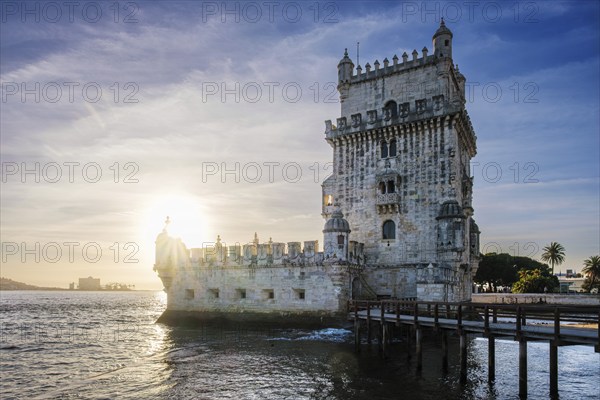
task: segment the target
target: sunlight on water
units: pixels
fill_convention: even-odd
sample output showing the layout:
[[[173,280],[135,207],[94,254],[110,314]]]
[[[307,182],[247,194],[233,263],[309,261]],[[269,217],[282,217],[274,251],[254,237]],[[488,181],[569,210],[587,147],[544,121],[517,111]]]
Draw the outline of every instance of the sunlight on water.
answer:
[[[205,325],[197,327],[169,327],[155,322],[167,305],[165,292],[3,292],[0,298],[0,358],[2,399],[40,398],[127,399],[255,399],[266,400],[293,399],[363,400],[380,399],[514,399],[518,397],[518,343],[507,340],[497,340],[497,380],[494,386],[487,385],[487,341],[483,339],[470,340],[468,385],[461,387],[458,382],[458,344],[455,336],[450,338],[449,371],[444,374],[441,368],[440,343],[437,337],[426,336],[423,348],[423,370],[417,373],[413,345],[407,353],[406,342],[395,340],[389,359],[383,361],[376,345],[363,345],[361,353],[354,353],[352,332],[344,329],[282,330],[259,327]],[[559,348],[559,387],[561,400],[600,398],[600,356],[589,347],[574,346]],[[548,398],[548,343],[528,343],[529,399]]]

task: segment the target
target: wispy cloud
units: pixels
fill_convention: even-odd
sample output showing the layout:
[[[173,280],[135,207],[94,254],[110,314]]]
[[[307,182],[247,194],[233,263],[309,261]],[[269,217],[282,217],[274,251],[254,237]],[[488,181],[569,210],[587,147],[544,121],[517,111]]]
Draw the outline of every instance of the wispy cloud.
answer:
[[[56,83],[64,90],[61,99],[54,103],[28,95],[23,103],[19,92],[2,103],[1,128],[2,162],[60,164],[71,162],[99,164],[103,174],[99,183],[89,183],[79,173],[72,184],[65,178],[57,183],[21,183],[20,174],[9,178],[2,191],[2,238],[14,241],[96,241],[105,245],[132,241],[140,244],[140,262],[125,267],[108,259],[99,263],[61,264],[51,269],[14,263],[3,266],[3,274],[24,280],[65,284],[81,274],[109,277],[114,272],[140,287],[160,287],[151,270],[154,238],[170,210],[156,210],[156,200],[172,193],[198,203],[194,245],[221,235],[226,242],[246,242],[257,231],[261,239],[281,241],[321,239],[320,184],[327,175],[332,149],[324,142],[324,120],[337,118],[339,111],[336,88],[336,66],[346,46],[354,59],[356,42],[360,40],[360,64],[431,46],[431,37],[437,26],[433,18],[408,15],[402,5],[389,2],[363,3],[357,2],[337,3],[336,23],[324,23],[309,13],[295,25],[280,17],[273,21],[221,23],[220,18],[205,18],[200,3],[184,2],[141,2],[136,24],[88,23],[33,24],[10,21],[2,25],[0,82],[28,85]],[[479,138],[474,198],[477,218],[486,241],[524,240],[565,242],[569,265],[578,268],[582,259],[598,251],[598,64],[598,21],[589,18],[590,10],[552,2],[541,4],[539,23],[516,23],[510,17],[493,24],[481,18],[448,24],[454,32],[455,60],[470,82],[478,83],[473,102],[467,105]],[[248,163],[257,163],[265,177],[271,164],[276,176],[253,183],[241,176]],[[499,102],[485,101],[480,88],[489,83],[498,84],[504,95]],[[492,161],[500,166],[504,177],[495,183],[481,173],[484,166]],[[98,84],[103,93],[96,103],[83,98],[81,88],[90,83]],[[296,183],[281,171],[286,164],[300,165],[302,176]],[[527,161],[537,164],[537,184],[524,184]],[[77,82],[72,103],[65,82]],[[202,176],[213,162],[220,168],[215,175]],[[138,183],[122,182],[131,172]],[[518,162],[519,176],[515,184],[513,165]],[[587,49],[574,49],[580,39]],[[295,88],[301,88],[299,99],[293,98]],[[523,102],[528,94],[538,103]],[[519,90],[519,101],[514,101],[515,89]],[[223,168],[236,171],[223,175]],[[115,167],[120,173],[115,184]]]

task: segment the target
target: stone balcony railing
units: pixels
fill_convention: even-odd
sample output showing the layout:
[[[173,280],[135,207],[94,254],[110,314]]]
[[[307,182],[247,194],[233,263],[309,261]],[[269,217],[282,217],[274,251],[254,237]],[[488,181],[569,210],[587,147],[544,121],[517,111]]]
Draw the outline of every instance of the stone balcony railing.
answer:
[[[385,205],[398,204],[400,201],[400,197],[399,193],[388,193],[384,194],[379,194],[377,195],[376,204],[379,205]]]

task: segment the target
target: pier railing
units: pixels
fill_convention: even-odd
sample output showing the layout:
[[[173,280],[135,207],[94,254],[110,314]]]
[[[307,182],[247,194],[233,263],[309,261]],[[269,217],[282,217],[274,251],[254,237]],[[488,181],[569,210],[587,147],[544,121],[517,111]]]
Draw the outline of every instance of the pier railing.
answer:
[[[501,337],[511,337],[519,342],[519,396],[522,400],[527,397],[527,341],[542,340],[549,342],[549,393],[552,398],[558,398],[558,347],[566,345],[593,345],[596,352],[600,352],[600,306],[586,306],[519,304],[447,303],[435,302],[411,301],[406,299],[376,301],[354,300],[348,301],[348,318],[354,321],[355,348],[359,351],[361,346],[361,326],[366,326],[367,343],[371,343],[372,324],[377,324],[378,337],[382,354],[386,355],[386,348],[390,345],[394,326],[409,325],[414,335],[417,360],[417,372],[422,369],[422,348],[423,328],[429,328],[439,332],[442,342],[442,366],[446,371],[448,366],[448,348],[447,333],[453,331],[458,334],[460,341],[460,381],[463,385],[467,380],[467,334],[474,334],[488,337],[488,380],[492,383],[495,379],[495,339]]]
[[[421,325],[437,328],[464,330],[471,332],[482,333],[486,336],[490,334],[519,338],[555,340],[562,344],[581,344],[596,345],[600,350],[600,306],[543,305],[533,304],[501,304],[433,302],[402,300],[384,300],[378,301],[348,300],[348,310],[350,318],[366,319],[400,324]],[[575,328],[585,326],[586,335],[579,335]],[[597,332],[595,337],[589,336],[589,330],[595,328]]]

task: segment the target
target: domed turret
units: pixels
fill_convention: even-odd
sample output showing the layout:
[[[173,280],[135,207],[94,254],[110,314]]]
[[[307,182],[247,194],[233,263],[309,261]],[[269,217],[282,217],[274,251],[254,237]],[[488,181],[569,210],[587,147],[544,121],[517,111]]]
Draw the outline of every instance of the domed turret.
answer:
[[[350,81],[352,77],[354,66],[353,62],[348,56],[347,49],[345,49],[344,56],[338,64],[338,84],[337,88],[340,93],[340,100],[343,101],[347,96],[350,85]]]
[[[330,219],[326,221],[323,232],[345,232],[347,233],[351,232],[348,221],[344,217],[343,213],[339,210],[335,210],[332,214]]]
[[[324,235],[324,251],[325,259],[335,259],[338,261],[346,261],[348,258],[348,253],[349,235],[351,231],[349,223],[344,217],[342,212],[339,209],[334,211],[325,224],[323,231]]]
[[[452,41],[453,35],[451,31],[447,28],[442,17],[441,21],[440,26],[437,30],[433,36],[433,41],[434,55],[439,58],[444,57],[452,58]]]
[[[456,200],[448,200],[450,201],[445,201],[442,205],[439,213],[437,219],[450,218],[465,218],[462,208]]]
[[[465,216],[462,208],[456,200],[450,200],[444,202],[441,207],[437,218],[438,222],[438,251],[462,251],[465,241]]]

